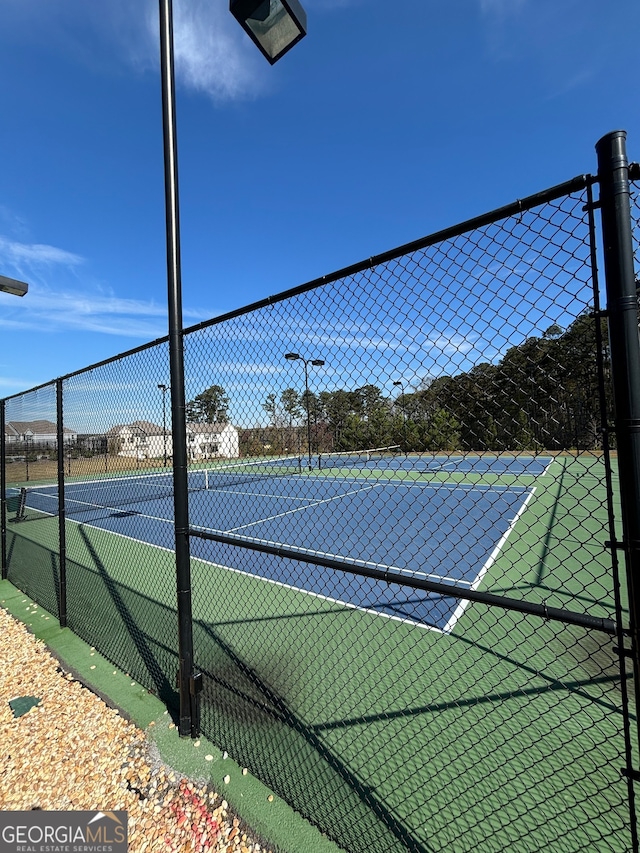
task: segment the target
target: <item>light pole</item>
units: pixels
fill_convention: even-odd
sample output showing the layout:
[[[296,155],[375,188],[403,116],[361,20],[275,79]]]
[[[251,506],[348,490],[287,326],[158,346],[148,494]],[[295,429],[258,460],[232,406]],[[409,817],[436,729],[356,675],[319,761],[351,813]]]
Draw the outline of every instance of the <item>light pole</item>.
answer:
[[[308,467],[311,472],[312,469],[312,460],[310,414],[309,392],[308,381],[308,365],[317,366],[323,366],[326,361],[319,359],[306,359],[297,353],[286,353],[284,358],[291,361],[299,360],[303,362],[305,375],[305,405],[307,412],[307,428],[308,450]]]
[[[182,310],[176,120],[172,0],[159,0],[160,52],[164,154],[170,378],[173,454],[174,522],[178,624],[179,667],[178,678],[180,705],[178,732],[181,737],[197,737],[199,733],[199,694],[202,689],[202,675],[194,671],[190,561],[184,357],[182,334]],[[306,16],[298,0],[231,0],[229,9],[272,65],[306,34]]]
[[[166,469],[167,465],[167,441],[166,418],[166,393],[170,386],[160,383],[157,386],[162,393],[163,415],[163,444],[164,466]]]
[[[402,393],[402,402],[403,424],[403,432],[405,448],[404,448],[406,456],[408,453],[407,427],[406,414],[406,403],[404,387],[403,382],[398,380],[393,382],[393,386],[400,386]]]
[[[29,459],[30,447],[32,439],[32,435],[25,434],[24,438],[25,442],[25,454],[26,476],[26,481],[29,482]]]

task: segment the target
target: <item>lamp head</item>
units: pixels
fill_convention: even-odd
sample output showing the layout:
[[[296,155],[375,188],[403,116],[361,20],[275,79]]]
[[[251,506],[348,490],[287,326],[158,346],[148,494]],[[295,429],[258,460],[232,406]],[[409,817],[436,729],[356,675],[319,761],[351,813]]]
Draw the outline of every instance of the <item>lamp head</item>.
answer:
[[[272,65],[305,36],[307,27],[306,14],[298,0],[230,0],[230,11],[268,61]]]
[[[300,355],[296,353],[286,353],[284,356],[285,359],[290,360],[297,360],[302,359]]]
[[[323,366],[325,363],[325,361],[320,359],[315,359],[310,362],[314,366]]]
[[[24,282],[3,276],[0,275],[0,291],[23,297],[28,291],[28,285]]]

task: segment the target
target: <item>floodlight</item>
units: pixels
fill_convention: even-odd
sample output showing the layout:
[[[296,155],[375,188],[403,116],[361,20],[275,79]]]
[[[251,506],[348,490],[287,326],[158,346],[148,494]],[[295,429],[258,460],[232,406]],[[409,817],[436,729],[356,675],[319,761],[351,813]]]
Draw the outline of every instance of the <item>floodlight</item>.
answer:
[[[28,284],[18,280],[13,279],[0,275],[0,291],[23,297],[28,291]]]
[[[230,0],[230,11],[269,62],[273,64],[306,35],[306,14],[298,0]]]

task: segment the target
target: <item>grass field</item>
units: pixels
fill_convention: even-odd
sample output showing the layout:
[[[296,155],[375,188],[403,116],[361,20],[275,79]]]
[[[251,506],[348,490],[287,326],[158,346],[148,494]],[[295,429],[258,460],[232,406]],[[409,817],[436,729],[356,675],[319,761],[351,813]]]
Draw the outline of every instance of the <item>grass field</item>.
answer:
[[[139,459],[110,455],[72,458],[68,457],[64,458],[64,468],[65,476],[76,477],[92,477],[108,474],[116,475],[122,473],[153,471],[162,470],[162,460],[154,459]],[[39,459],[28,463],[24,461],[14,462],[6,465],[7,486],[20,486],[32,483],[53,483],[57,482],[58,463],[56,459]]]
[[[619,852],[629,849],[628,808],[620,767],[624,766],[619,674],[612,636],[471,603],[449,635],[385,619],[251,576],[240,548],[234,572],[198,558],[199,542],[192,541],[192,578],[196,664],[204,672],[203,731],[351,853],[405,851],[556,851],[560,853],[588,850]],[[174,677],[177,666],[174,556],[168,551],[85,525],[67,522],[68,626],[170,704],[175,702]],[[536,493],[482,583],[483,590],[607,618],[615,617],[611,571],[602,460],[591,457],[558,457],[545,475],[536,479]],[[57,518],[8,525],[9,580],[55,613],[58,591]],[[335,581],[330,571],[322,573],[328,596]]]

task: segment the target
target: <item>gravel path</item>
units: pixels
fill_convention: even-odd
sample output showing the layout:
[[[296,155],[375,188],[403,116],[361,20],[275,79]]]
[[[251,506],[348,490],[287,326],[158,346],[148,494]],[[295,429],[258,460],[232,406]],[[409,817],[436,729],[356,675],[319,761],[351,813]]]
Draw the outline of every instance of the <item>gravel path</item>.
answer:
[[[227,803],[214,791],[186,779],[161,763],[143,732],[64,671],[43,642],[33,636],[4,609],[0,608],[0,762],[3,771],[0,780],[0,810],[127,810],[129,849],[132,853],[271,853],[270,849],[257,842],[230,811]],[[42,699],[38,704],[16,718],[9,702],[26,694]]]

